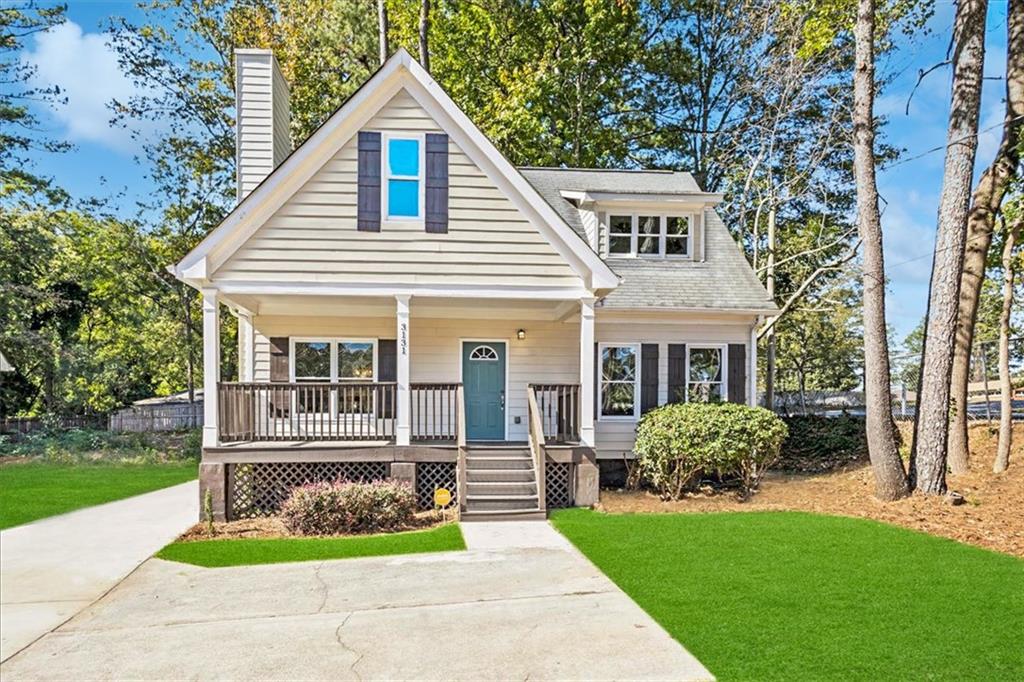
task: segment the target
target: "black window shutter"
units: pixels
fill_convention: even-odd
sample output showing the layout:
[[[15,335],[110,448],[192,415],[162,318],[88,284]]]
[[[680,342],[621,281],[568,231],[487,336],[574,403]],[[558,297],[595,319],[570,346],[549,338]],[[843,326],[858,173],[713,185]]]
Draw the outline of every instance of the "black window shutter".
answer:
[[[668,403],[684,402],[686,385],[685,368],[686,344],[668,344]]]
[[[395,382],[397,378],[397,343],[395,339],[379,339],[377,346],[378,382]],[[380,411],[382,418],[389,419],[393,417],[392,402],[392,397],[391,393],[396,391],[396,387],[383,388],[384,393]]]
[[[272,337],[269,339],[270,349],[270,381],[275,382],[288,382],[290,378],[289,355],[289,337]]]
[[[594,415],[596,420],[600,415],[600,400],[599,396],[600,390],[600,383],[602,374],[601,357],[599,351],[599,344],[595,342],[594,347]]]
[[[746,350],[745,344],[729,344],[728,351],[728,401],[736,403],[745,404],[747,400],[747,383]]]
[[[379,232],[381,224],[381,174],[382,158],[380,133],[360,131],[358,135],[358,161],[357,230]]]
[[[426,166],[425,181],[425,232],[430,233],[447,233],[448,229],[449,187],[448,138],[446,134],[435,134],[431,133],[426,135],[425,159]]]
[[[658,402],[658,369],[659,351],[658,344],[641,344],[640,404],[641,414],[657,406]]]

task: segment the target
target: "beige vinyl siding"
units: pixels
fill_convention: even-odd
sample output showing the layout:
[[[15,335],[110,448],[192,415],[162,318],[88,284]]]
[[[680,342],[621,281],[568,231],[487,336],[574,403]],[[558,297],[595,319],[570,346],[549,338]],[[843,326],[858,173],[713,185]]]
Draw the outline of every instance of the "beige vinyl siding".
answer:
[[[273,141],[273,159],[275,168],[282,163],[292,150],[290,138],[290,98],[288,85],[279,69],[273,69],[274,87],[272,94],[272,110],[275,135]]]
[[[240,201],[265,179],[290,151],[288,132],[288,94],[287,85],[277,68],[272,56],[268,53],[252,53],[242,52],[237,55],[236,70],[237,114],[237,197]]]
[[[215,273],[218,280],[355,283],[579,286],[580,280],[559,254],[482,171],[453,142],[449,142],[449,233],[427,234],[421,221],[383,221],[380,233],[356,231],[358,138],[353,137]],[[364,128],[368,130],[407,132],[441,131],[439,127],[405,90],[396,95]]]
[[[665,404],[668,400],[668,344],[684,343],[689,344],[706,343],[710,344],[749,343],[749,324],[641,323],[602,323],[598,314],[594,337],[598,343],[655,343],[659,344],[658,365],[658,404]],[[598,409],[595,413],[595,437],[598,457],[620,459],[625,455],[630,457],[634,446],[636,422],[632,420],[601,420],[597,415]],[[600,373],[600,366],[595,370]]]

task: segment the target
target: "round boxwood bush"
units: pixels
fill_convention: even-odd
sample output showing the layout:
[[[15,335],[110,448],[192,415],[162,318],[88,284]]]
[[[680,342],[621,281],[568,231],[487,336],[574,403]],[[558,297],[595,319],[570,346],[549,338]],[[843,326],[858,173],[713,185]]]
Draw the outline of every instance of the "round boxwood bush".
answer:
[[[731,403],[697,403],[667,404],[651,410],[642,417],[637,428],[636,451],[641,476],[657,488],[663,497],[678,499],[701,472],[715,472],[721,477],[739,477],[742,499],[755,490],[764,471],[778,459],[781,446],[787,434],[787,427],[781,419],[767,409]]]
[[[280,509],[280,517],[290,532],[301,535],[331,535],[394,531],[406,528],[412,524],[416,508],[416,497],[411,487],[405,483],[385,481],[363,482],[338,481],[310,483],[294,488]]]

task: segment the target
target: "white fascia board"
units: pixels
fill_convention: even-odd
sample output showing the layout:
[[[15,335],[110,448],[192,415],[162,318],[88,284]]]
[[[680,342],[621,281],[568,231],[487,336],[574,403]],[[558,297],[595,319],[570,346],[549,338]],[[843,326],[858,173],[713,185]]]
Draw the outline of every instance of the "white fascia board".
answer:
[[[778,308],[774,307],[754,308],[724,308],[702,307],[665,306],[649,307],[605,307],[599,303],[596,309],[606,315],[618,313],[631,314],[648,314],[669,313],[729,315],[747,316],[774,315],[778,313]]]
[[[713,206],[722,202],[725,194],[700,192],[671,194],[667,193],[627,193],[596,191],[587,191],[588,200],[596,202],[626,202],[638,204],[674,204],[679,203],[706,206]]]
[[[313,283],[291,282],[253,282],[226,280],[218,282],[218,291],[226,295],[298,295],[321,296],[422,296],[430,297],[554,300],[576,300],[593,296],[590,290],[584,287],[560,287],[509,285],[491,285],[483,287],[471,285],[399,284],[375,283]]]
[[[513,201],[592,290],[610,290],[618,286],[619,278],[547,203],[404,48],[397,51],[353,96],[238,205],[232,213],[176,266],[175,273],[180,279],[200,258],[209,258],[207,273],[213,273],[268,219],[316,173],[343,144],[360,130],[371,117],[403,87],[428,111],[459,145]]]

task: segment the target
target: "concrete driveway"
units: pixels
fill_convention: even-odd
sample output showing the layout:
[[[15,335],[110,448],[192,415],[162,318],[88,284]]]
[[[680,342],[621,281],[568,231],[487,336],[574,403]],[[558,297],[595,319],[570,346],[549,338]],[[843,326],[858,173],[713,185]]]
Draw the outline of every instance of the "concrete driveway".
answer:
[[[198,487],[195,481],[113,502],[86,508],[0,531],[0,661],[5,660],[41,636],[52,630],[102,596],[139,565],[195,522],[198,517]]]
[[[469,551],[432,554],[217,569],[206,569],[154,559],[146,562],[107,596],[0,667],[4,681],[49,678],[98,679],[133,678],[162,679],[620,679],[713,680],[709,672],[545,522],[463,524]]]

